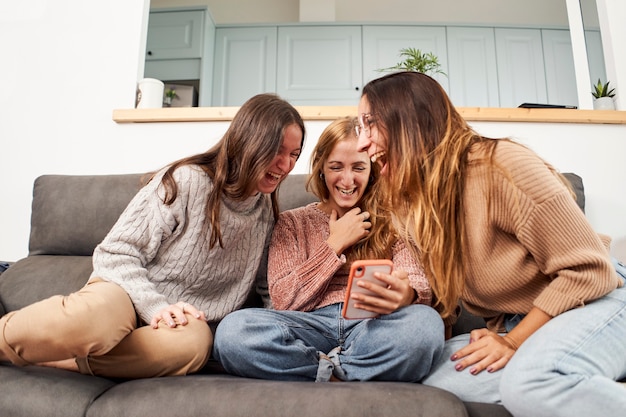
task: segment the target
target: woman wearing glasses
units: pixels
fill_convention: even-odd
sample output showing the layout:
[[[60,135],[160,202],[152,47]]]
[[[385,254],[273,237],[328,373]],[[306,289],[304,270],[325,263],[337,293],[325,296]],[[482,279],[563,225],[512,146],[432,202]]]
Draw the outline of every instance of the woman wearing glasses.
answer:
[[[418,381],[427,374],[433,362],[439,357],[444,342],[442,321],[437,312],[430,307],[431,293],[422,269],[402,241],[398,241],[385,217],[379,214],[375,202],[374,184],[378,177],[377,169],[373,169],[366,152],[356,152],[355,118],[344,118],[331,123],[322,134],[313,153],[311,175],[306,186],[320,198],[321,202],[281,213],[272,235],[268,263],[268,281],[270,296],[275,310],[247,309],[236,311],[225,317],[216,330],[214,355],[229,373],[248,377],[287,380],[314,380],[320,382],[332,380],[361,380]],[[378,297],[355,295],[353,300],[362,308],[380,314],[380,318],[345,320],[341,314],[351,261],[368,258],[393,259],[395,273],[380,276],[387,288],[370,285],[370,289],[378,293]]]
[[[594,232],[559,174],[532,151],[508,139],[491,139],[474,132],[457,112],[439,83],[424,74],[404,72],[387,75],[365,85],[359,105],[360,123],[359,150],[365,150],[381,166],[381,201],[389,204],[397,231],[410,242],[413,253],[421,260],[430,279],[437,308],[445,319],[454,316],[459,300],[471,312],[485,318],[487,327],[447,340],[445,353],[424,383],[449,390],[465,401],[500,402],[515,416],[622,416],[626,407],[626,389],[615,381],[626,377],[626,356],[623,351],[626,332],[626,289],[622,273],[617,274],[607,249],[609,243]]]

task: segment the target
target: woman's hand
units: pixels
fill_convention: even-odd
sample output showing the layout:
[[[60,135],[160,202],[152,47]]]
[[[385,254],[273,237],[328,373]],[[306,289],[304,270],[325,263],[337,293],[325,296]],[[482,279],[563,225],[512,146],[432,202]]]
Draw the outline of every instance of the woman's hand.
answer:
[[[164,321],[168,327],[174,328],[178,325],[185,326],[188,322],[186,314],[190,314],[197,319],[206,320],[204,312],[198,310],[191,304],[183,302],[178,302],[178,303],[170,305],[153,316],[150,324],[152,328],[157,329],[159,321]]]
[[[516,351],[518,346],[510,339],[505,336],[501,336],[496,333],[483,328],[474,330],[470,334],[470,344],[456,352],[452,355],[451,360],[458,361],[455,365],[456,371],[461,371],[467,367],[471,367],[469,371],[473,376],[484,370],[488,372],[494,372],[505,367]]]
[[[397,310],[402,307],[412,304],[417,297],[416,291],[410,286],[407,272],[400,270],[396,270],[389,274],[375,272],[374,275],[378,280],[386,284],[386,287],[369,282],[365,280],[358,280],[357,285],[370,291],[377,295],[374,296],[356,292],[351,293],[351,299],[356,301],[355,306],[357,308],[382,314],[389,314]]]
[[[470,334],[470,344],[456,352],[452,355],[451,360],[459,362],[454,367],[459,371],[471,366],[470,371],[474,375],[484,370],[488,372],[494,372],[505,367],[505,366],[524,341],[538,329],[550,320],[551,316],[534,306],[530,311],[509,333],[504,336],[499,335],[486,329],[479,329],[473,330]]]
[[[327,242],[338,256],[345,250],[367,235],[372,225],[369,221],[370,215],[368,212],[362,212],[360,208],[356,207],[345,213],[341,218],[337,218],[338,214],[334,209],[331,211],[329,223],[330,234]]]

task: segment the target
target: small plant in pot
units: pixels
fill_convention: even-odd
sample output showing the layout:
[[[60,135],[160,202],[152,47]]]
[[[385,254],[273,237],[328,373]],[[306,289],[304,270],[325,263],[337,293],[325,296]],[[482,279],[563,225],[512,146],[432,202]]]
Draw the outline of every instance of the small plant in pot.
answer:
[[[594,102],[594,109],[610,110],[614,110],[614,105],[613,98],[615,95],[615,89],[609,87],[610,81],[607,81],[604,85],[599,78],[598,81],[593,87],[594,91],[592,91],[592,94],[595,99]]]
[[[174,98],[178,97],[176,93],[176,92],[175,88],[169,88],[165,90],[164,95],[164,101],[163,103],[165,107],[170,107]]]
[[[410,71],[423,73],[429,75],[438,74],[436,73],[447,75],[442,70],[437,57],[433,54],[431,52],[425,53],[418,49],[409,47],[410,48],[404,48],[400,50],[400,57],[404,57],[404,60],[391,67],[381,69],[377,70],[380,72],[387,71]]]

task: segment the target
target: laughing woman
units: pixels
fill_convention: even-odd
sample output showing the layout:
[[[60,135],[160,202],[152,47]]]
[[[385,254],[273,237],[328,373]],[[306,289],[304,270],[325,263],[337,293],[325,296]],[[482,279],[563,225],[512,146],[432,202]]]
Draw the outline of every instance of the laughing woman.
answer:
[[[278,213],[276,193],[278,185],[292,169],[301,152],[305,131],[301,117],[291,105],[274,95],[262,94],[249,99],[239,110],[221,141],[206,152],[177,161],[157,172],[132,200],[104,240],[94,251],[93,272],[83,289],[68,296],[55,296],[6,315],[0,319],[0,361],[10,361],[17,365],[40,365],[57,367],[89,374],[110,377],[139,378],[192,373],[200,369],[208,358],[212,345],[214,324],[231,311],[242,306],[255,282],[256,272]]]
[[[515,416],[623,416],[626,409],[626,389],[615,381],[626,377],[626,291],[623,267],[609,258],[608,241],[596,234],[576,203],[564,179],[533,151],[508,139],[491,139],[474,132],[453,106],[441,85],[423,73],[399,72],[369,82],[363,90],[358,108],[361,126],[358,150],[364,150],[382,166],[381,201],[389,202],[397,230],[411,243],[414,254],[422,260],[439,309],[445,318],[453,316],[460,300],[469,311],[486,319],[487,327],[447,340],[445,354],[423,383],[450,390],[465,401],[500,402]]]
[[[216,330],[214,354],[228,372],[241,376],[283,380],[306,380],[322,382],[333,380],[355,380],[418,381],[427,374],[443,347],[443,321],[431,306],[431,292],[422,268],[415,260],[403,242],[397,239],[385,217],[378,215],[375,187],[378,175],[365,152],[356,152],[356,118],[344,118],[331,123],[322,134],[313,153],[311,174],[307,185],[322,201],[281,213],[272,236],[268,262],[268,282],[270,294],[275,310],[257,309],[240,310],[226,316]],[[355,259],[391,258],[395,266],[392,274],[382,274],[378,278],[387,284],[386,288],[367,283],[368,289],[377,292],[377,296],[353,295],[353,300],[361,308],[381,315],[375,319],[345,320],[341,314],[351,262]]]

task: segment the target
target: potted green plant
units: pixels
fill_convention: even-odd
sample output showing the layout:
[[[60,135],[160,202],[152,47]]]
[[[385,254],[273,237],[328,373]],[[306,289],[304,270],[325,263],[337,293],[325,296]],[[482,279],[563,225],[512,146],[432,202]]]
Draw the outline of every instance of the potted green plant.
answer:
[[[164,93],[164,104],[166,107],[170,107],[172,103],[172,100],[177,97],[176,90],[173,88],[167,88]]]
[[[377,71],[410,71],[423,73],[429,75],[438,74],[436,73],[446,75],[441,68],[441,65],[438,60],[437,56],[430,52],[425,53],[418,49],[410,47],[400,49],[400,56],[405,58],[394,66],[386,68],[380,69]]]
[[[610,81],[607,81],[604,85],[599,78],[598,81],[593,87],[592,94],[594,98],[594,109],[611,110],[615,110],[613,99],[615,95],[615,89],[609,87]]]

